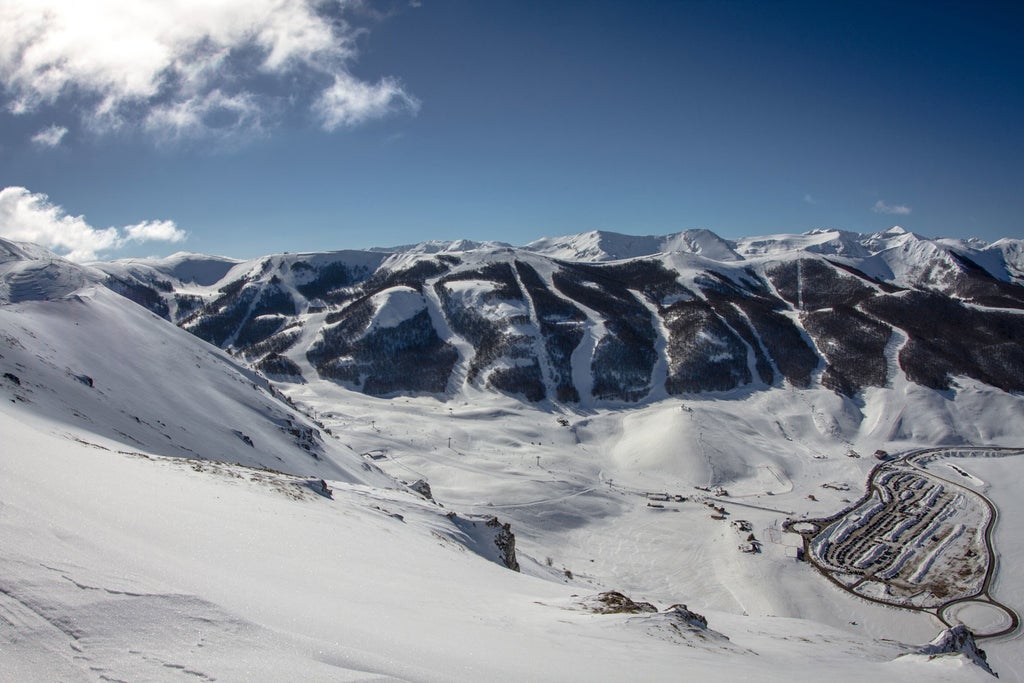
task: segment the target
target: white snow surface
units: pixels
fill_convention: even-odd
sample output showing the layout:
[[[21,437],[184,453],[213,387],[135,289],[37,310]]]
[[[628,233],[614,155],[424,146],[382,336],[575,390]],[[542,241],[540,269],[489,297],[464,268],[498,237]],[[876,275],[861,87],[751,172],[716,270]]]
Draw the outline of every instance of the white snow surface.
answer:
[[[142,272],[150,270],[166,278],[172,278],[182,283],[190,283],[201,286],[211,286],[220,280],[235,266],[241,262],[236,259],[185,252],[178,252],[165,258],[151,259],[123,259],[93,263],[92,266],[112,275],[120,275],[132,272]]]
[[[90,284],[96,277],[89,269],[61,260],[25,260],[0,264],[0,286],[14,293],[27,286],[22,280],[26,272],[38,272],[31,281],[34,298],[0,300],[0,366],[14,378],[5,378],[12,400],[68,428],[78,427],[121,441],[125,448],[163,455],[225,461],[356,482],[387,484],[387,478],[364,468],[364,462],[325,433],[314,437],[315,425],[305,416],[273,394],[269,383],[227,355],[102,286]],[[81,288],[68,292],[77,283]]]
[[[834,259],[856,267],[871,276],[900,286],[933,286],[941,289],[946,279],[957,270],[950,252],[965,256],[1001,281],[1024,279],[1024,241],[1017,239],[1002,239],[990,245],[979,239],[961,240],[923,237],[896,225],[886,231],[866,235],[837,229],[816,229],[800,234],[781,234],[725,240],[707,230],[691,230],[665,235],[632,236],[606,231],[593,231],[561,237],[543,238],[526,245],[523,249],[559,260],[601,262],[655,255],[694,254],[710,261],[728,262],[796,257],[812,254]],[[943,265],[936,270],[934,266],[937,261]]]
[[[434,240],[392,247],[377,247],[369,250],[375,252],[410,254],[426,254],[453,253],[471,251],[506,249],[512,246],[503,242],[490,241],[480,242],[462,239],[463,240],[445,241]]]
[[[677,679],[680,668],[705,680],[817,680],[825,670],[836,680],[861,680],[865,674],[887,680],[985,680],[962,660],[953,667],[922,661],[909,666],[892,662],[905,648],[808,621],[709,613],[712,628],[729,636],[729,642],[680,633],[648,616],[594,615],[574,607],[585,588],[515,573],[465,551],[456,528],[439,509],[411,495],[331,482],[334,498],[293,494],[286,483],[231,467],[198,469],[184,461],[117,454],[118,443],[97,439],[90,446],[54,432],[52,423],[5,407],[0,415],[6,450],[0,464],[0,536],[6,549],[0,561],[0,634],[4,680],[280,680],[284,678],[331,681],[400,680],[416,681]]]
[[[426,308],[426,302],[422,294],[411,288],[402,286],[385,290],[374,295],[371,300],[375,308],[375,313],[367,329],[366,334],[378,328],[392,328],[411,318]]]
[[[729,243],[708,230],[689,230],[674,234],[659,236],[635,236],[606,231],[595,230],[570,236],[540,239],[525,245],[525,250],[557,259],[579,261],[605,261],[625,259],[664,253],[680,252],[698,254],[714,260],[729,261],[742,260]]]
[[[985,681],[992,678],[962,656],[900,657],[936,636],[942,625],[931,615],[873,605],[837,588],[790,554],[800,540],[780,529],[785,518],[828,516],[860,496],[873,459],[846,456],[955,443],[1024,444],[1024,399],[960,377],[950,392],[933,392],[900,378],[853,401],[822,389],[737,392],[683,400],[667,399],[634,408],[533,405],[470,387],[447,402],[429,397],[375,399],[320,380],[284,386],[294,406],[231,357],[96,284],[97,271],[0,242],[0,580],[0,680],[246,680],[567,681],[678,680],[681,672],[702,680]],[[1018,609],[1024,608],[1019,485],[1024,458],[956,459],[1001,510],[994,541],[1002,557],[995,597]],[[712,634],[678,629],[666,615],[596,615],[580,604],[607,589],[665,608],[679,602],[706,616]],[[492,515],[513,526],[522,573],[514,573],[483,556],[465,525]],[[1002,680],[1024,680],[1024,652],[1017,637],[981,643]],[[750,523],[763,548],[756,556],[737,551],[746,536],[711,516],[705,498]],[[397,321],[418,305],[411,293],[396,287],[382,302]],[[437,505],[407,491],[397,481],[429,480]],[[315,454],[302,449],[288,429],[320,431]],[[649,507],[650,492],[687,497]],[[714,497],[694,487],[724,487],[729,495]],[[850,491],[821,488],[823,482],[847,482]],[[320,478],[333,490],[330,499],[318,492]],[[467,282],[465,296],[483,292]]]
[[[497,300],[489,300],[488,296],[494,289],[494,284],[488,281],[472,280],[457,280],[443,284],[451,296],[459,302],[461,306],[478,312],[489,319],[505,319],[517,316],[527,316],[529,312],[525,305],[519,301]]]

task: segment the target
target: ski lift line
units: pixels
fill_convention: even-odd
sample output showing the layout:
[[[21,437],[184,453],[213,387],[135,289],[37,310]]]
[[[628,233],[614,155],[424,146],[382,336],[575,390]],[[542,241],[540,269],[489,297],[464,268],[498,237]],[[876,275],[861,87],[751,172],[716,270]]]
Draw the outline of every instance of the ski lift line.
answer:
[[[420,479],[427,480],[426,476],[410,467],[404,463],[397,457],[389,453],[384,449],[376,449],[376,451],[371,451],[367,453],[373,453],[380,450],[384,460],[389,460],[410,473],[414,476]]]
[[[563,496],[527,502],[517,503],[494,504],[488,503],[477,503],[469,504],[468,507],[481,507],[489,509],[507,509],[528,507],[548,503],[557,502],[573,498],[594,491],[597,487],[589,487]]]
[[[748,508],[788,515],[791,516],[796,513],[792,511],[788,511],[762,506],[739,502],[730,498],[718,498],[722,505],[736,505]]]

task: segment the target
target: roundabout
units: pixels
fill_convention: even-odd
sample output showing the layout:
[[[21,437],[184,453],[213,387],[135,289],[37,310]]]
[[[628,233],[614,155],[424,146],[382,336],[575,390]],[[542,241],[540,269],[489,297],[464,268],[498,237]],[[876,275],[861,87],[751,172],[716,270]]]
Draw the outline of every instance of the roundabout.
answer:
[[[1014,614],[1002,606],[992,602],[981,600],[965,600],[948,604],[938,611],[938,615],[943,621],[951,625],[962,624],[972,631],[977,637],[988,637],[1005,634],[1014,630],[1016,625],[1016,618]]]
[[[997,637],[1017,632],[1021,621],[1012,609],[997,602],[990,593],[997,565],[992,539],[993,528],[999,516],[997,507],[979,490],[963,484],[981,482],[956,465],[950,466],[959,481],[940,475],[926,466],[946,458],[1022,454],[1021,449],[969,448],[939,448],[912,452],[874,467],[869,475],[865,494],[859,501],[829,518],[792,520],[783,527],[802,536],[806,560],[838,587],[861,598],[890,606],[931,613],[948,626],[962,624],[979,637]]]

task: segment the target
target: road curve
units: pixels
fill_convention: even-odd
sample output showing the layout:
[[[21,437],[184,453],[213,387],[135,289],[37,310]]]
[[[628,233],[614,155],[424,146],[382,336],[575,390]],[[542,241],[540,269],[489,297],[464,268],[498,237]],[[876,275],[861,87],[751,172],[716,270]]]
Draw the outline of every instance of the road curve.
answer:
[[[998,518],[998,509],[993,502],[981,493],[929,470],[915,461],[923,457],[941,457],[942,452],[969,451],[1004,452],[1008,455],[1024,453],[1024,449],[993,447],[941,447],[909,451],[872,468],[867,478],[864,495],[859,499],[841,511],[827,518],[786,520],[784,528],[802,536],[804,544],[804,558],[829,581],[858,598],[890,607],[933,614],[942,623],[948,627],[952,625],[948,616],[956,605],[963,603],[984,603],[1006,614],[1009,622],[1007,626],[996,631],[984,633],[975,633],[976,638],[995,638],[1013,634],[1020,629],[1021,619],[1013,609],[997,601],[991,594],[991,588],[998,571],[998,557],[992,537]],[[876,481],[876,475],[895,463],[903,463],[929,477],[937,479],[981,500],[988,510],[987,521],[983,535],[988,559],[981,589],[972,595],[958,597],[934,607],[920,607],[889,602],[858,593],[853,590],[860,582],[848,586],[835,578],[830,570],[816,562],[810,548],[811,540],[820,532],[836,521],[859,507],[876,494],[881,495],[881,490]],[[797,524],[811,525],[802,531],[793,528]]]

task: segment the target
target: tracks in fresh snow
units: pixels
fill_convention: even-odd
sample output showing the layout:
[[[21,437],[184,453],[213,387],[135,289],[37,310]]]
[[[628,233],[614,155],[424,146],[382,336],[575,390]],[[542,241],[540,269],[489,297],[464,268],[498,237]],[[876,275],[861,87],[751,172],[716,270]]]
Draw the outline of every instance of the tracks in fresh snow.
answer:
[[[506,509],[523,508],[563,501],[595,491],[598,487],[592,486],[565,495],[553,497],[532,501],[517,503],[495,504],[489,503],[477,503],[469,504],[468,507],[494,509]]]

